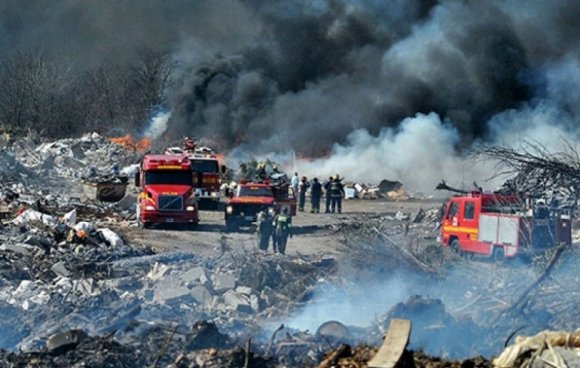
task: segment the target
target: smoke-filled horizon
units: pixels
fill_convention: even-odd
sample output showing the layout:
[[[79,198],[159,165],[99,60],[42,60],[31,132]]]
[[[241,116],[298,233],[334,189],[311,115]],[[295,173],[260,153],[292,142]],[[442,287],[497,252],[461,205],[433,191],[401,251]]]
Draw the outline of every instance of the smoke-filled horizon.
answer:
[[[4,56],[17,49],[40,49],[58,60],[74,61],[87,69],[103,60],[124,63],[145,48],[169,52],[175,67],[162,109],[171,113],[165,134],[175,137],[186,135],[208,138],[222,149],[254,154],[295,152],[298,157],[321,158],[316,175],[338,172],[359,180],[398,179],[421,191],[453,173],[463,149],[476,142],[514,142],[527,136],[543,140],[547,133],[574,137],[579,114],[577,83],[580,78],[579,42],[580,6],[574,1],[446,1],[424,0],[362,1],[329,0],[269,1],[250,0],[148,1],[112,1],[64,0],[51,2],[11,0],[0,4],[0,40]]]

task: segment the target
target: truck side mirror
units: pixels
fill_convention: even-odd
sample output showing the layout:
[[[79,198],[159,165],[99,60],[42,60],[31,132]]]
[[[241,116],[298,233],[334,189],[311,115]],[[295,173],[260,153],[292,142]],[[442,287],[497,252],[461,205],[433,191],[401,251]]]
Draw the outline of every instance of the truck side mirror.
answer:
[[[140,171],[137,171],[134,175],[134,182],[136,187],[139,187],[140,185]]]
[[[227,169],[225,165],[221,165],[220,170],[222,174],[225,174]]]

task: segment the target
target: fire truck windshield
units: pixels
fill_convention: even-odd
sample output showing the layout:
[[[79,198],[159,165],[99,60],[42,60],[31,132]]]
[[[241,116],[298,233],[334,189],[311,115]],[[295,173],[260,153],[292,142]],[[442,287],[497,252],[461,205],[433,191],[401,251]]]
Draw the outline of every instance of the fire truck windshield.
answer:
[[[192,171],[196,172],[211,173],[219,173],[219,169],[217,160],[211,160],[191,159],[190,161],[191,163]]]
[[[265,197],[273,197],[273,193],[271,188],[269,187],[247,186],[243,186],[241,187],[240,187],[238,192],[238,196],[244,196]]]
[[[193,186],[193,180],[192,175],[190,171],[182,170],[154,170],[145,172],[145,184],[149,185],[162,184],[178,185],[182,185]]]

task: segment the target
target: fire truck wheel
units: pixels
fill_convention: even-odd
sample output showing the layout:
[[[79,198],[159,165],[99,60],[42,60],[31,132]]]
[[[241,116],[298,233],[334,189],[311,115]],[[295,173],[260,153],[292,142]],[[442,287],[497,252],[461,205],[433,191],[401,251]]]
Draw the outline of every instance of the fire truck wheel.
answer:
[[[460,244],[458,239],[454,239],[451,243],[450,245],[454,252],[460,256],[462,256],[464,252],[461,249]]]
[[[229,232],[233,232],[238,230],[239,226],[238,222],[232,219],[226,219],[226,230]]]
[[[197,222],[192,222],[194,223],[189,223],[184,226],[185,230],[188,230],[192,231],[197,230],[198,224]]]
[[[497,246],[495,246],[492,253],[492,258],[494,262],[501,262],[505,261],[505,256],[503,247]]]
[[[142,219],[138,219],[137,222],[138,228],[143,229],[147,229],[151,228],[151,224],[150,223],[146,223],[142,221],[140,220]]]

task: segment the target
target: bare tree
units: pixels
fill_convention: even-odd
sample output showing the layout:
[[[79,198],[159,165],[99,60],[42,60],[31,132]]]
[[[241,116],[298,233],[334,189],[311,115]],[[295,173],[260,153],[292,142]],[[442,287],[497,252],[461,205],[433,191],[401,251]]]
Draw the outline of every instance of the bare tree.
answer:
[[[532,196],[541,197],[553,197],[558,195],[566,201],[568,207],[574,207],[580,190],[580,156],[576,148],[569,140],[562,138],[562,144],[563,150],[558,152],[552,152],[539,142],[534,140],[526,140],[520,149],[497,146],[482,146],[472,149],[472,153],[476,157],[491,159],[497,162],[498,171],[495,177],[505,176],[510,177],[504,184],[503,190],[516,193],[527,193]]]
[[[138,54],[137,58],[130,63],[117,64],[111,61],[103,60],[99,66],[88,69],[54,61],[44,54],[27,51],[15,53],[12,57],[0,60],[0,119],[3,129],[18,133],[34,130],[45,136],[62,137],[74,135],[88,131],[95,131],[107,134],[122,134],[139,131],[151,115],[152,111],[165,102],[163,98],[173,67],[169,61],[169,55],[165,52],[148,49]]]

